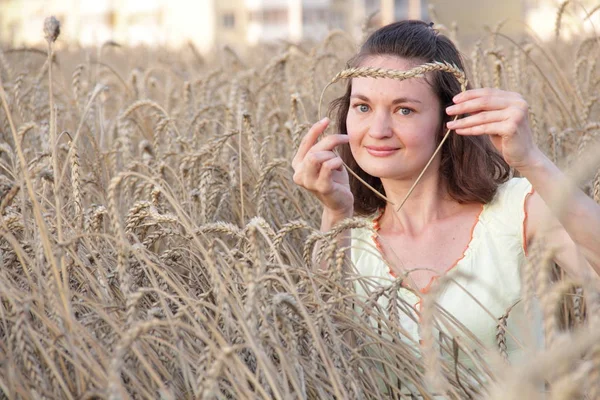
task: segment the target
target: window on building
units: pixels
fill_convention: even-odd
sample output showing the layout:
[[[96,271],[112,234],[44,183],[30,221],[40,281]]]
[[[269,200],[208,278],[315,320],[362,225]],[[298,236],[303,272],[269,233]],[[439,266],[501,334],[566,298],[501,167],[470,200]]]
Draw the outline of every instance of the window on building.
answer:
[[[302,13],[303,24],[310,24],[311,22],[311,18],[312,16],[310,11],[306,10]]]
[[[235,14],[231,12],[230,13],[226,13],[222,15],[222,27],[227,28],[231,29],[235,27]]]
[[[365,10],[367,13],[371,13],[376,11],[379,10],[379,9],[381,5],[379,0],[366,0],[365,3]]]
[[[288,18],[288,14],[286,9],[271,9],[263,11],[263,22],[269,24],[283,24],[287,23]]]
[[[329,17],[327,9],[305,9],[303,12],[303,24],[313,24],[326,23]]]
[[[281,9],[273,8],[271,9],[265,9],[253,11],[249,12],[248,18],[250,22],[261,23],[271,25],[275,25],[286,24],[288,20],[288,9]]]

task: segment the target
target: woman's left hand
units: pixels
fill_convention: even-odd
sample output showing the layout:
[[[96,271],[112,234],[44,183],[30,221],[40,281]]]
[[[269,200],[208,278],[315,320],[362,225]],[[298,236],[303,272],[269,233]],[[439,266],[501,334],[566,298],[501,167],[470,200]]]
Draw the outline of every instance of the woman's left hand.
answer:
[[[502,155],[505,161],[512,167],[518,170],[525,168],[533,163],[539,152],[534,142],[533,137],[528,121],[528,112],[529,106],[520,94],[491,88],[484,88],[465,91],[455,96],[453,100],[455,104],[445,109],[449,116],[469,114],[469,116],[446,123],[447,127],[454,130],[459,135],[480,135],[485,134],[489,135],[494,145]]]

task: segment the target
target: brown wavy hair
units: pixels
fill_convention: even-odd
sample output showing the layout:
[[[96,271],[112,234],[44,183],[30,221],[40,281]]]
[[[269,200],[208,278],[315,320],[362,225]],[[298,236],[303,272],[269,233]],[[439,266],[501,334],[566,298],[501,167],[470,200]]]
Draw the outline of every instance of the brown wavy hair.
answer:
[[[488,135],[474,136],[464,136],[451,133],[441,149],[440,174],[450,196],[459,203],[489,203],[493,198],[499,185],[510,178],[511,170],[509,166],[495,148]],[[450,39],[436,31],[432,26],[422,21],[414,20],[404,20],[382,27],[370,35],[358,52],[348,63],[348,68],[359,66],[362,61],[368,56],[391,55],[424,63],[438,61],[453,64],[465,71],[461,55]],[[445,108],[453,103],[452,98],[462,90],[456,78],[450,74],[435,70],[427,79],[440,101],[443,126],[451,119],[445,112]],[[385,206],[385,201],[375,195],[351,174],[350,187],[354,196],[354,211],[360,215],[368,215]],[[349,79],[345,94],[331,103],[329,113],[336,122],[340,133],[347,134],[346,118],[349,110],[352,83]],[[348,166],[369,184],[385,195],[384,189],[380,178],[369,175],[359,167],[350,150],[349,144],[340,147],[340,156]],[[438,140],[443,138],[444,130],[440,129]]]

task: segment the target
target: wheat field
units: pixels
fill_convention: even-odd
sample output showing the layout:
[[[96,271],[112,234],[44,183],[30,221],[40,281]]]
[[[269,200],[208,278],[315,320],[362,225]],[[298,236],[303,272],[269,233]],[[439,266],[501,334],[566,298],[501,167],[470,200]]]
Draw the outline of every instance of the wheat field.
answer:
[[[508,313],[498,319],[498,348],[485,350],[474,341],[460,341],[470,334],[435,306],[435,291],[426,296],[421,319],[423,333],[431,336],[440,325],[456,334],[436,336],[437,345],[426,349],[407,342],[397,315],[412,308],[397,296],[402,277],[383,287],[355,275],[341,274],[348,263],[333,237],[350,227],[370,227],[368,220],[353,218],[326,235],[317,230],[321,212],[318,200],[292,183],[291,161],[303,134],[319,117],[318,98],[360,44],[346,33],[335,31],[320,43],[281,43],[240,55],[225,47],[214,59],[203,58],[192,47],[176,52],[165,49],[129,49],[111,42],[95,49],[57,49],[49,26],[48,48],[4,48],[0,54],[0,332],[0,399],[208,399],[425,398],[473,399],[600,398],[600,297],[583,282],[575,282],[547,260],[552,249],[534,245],[524,276],[523,302],[539,301],[548,348],[514,366],[505,360]],[[468,76],[474,87],[489,86],[520,91],[532,106],[530,116],[538,145],[561,167],[574,170],[582,188],[600,203],[600,157],[595,152],[584,167],[576,168],[597,140],[600,129],[600,106],[598,102],[600,44],[596,36],[583,34],[568,41],[541,44],[533,38],[507,38],[498,26],[464,51],[469,67]],[[343,91],[342,83],[334,85],[325,93],[325,105]],[[367,298],[357,296],[352,288],[357,280],[371,292]],[[468,354],[469,366],[457,361],[457,352]],[[387,310],[377,306],[382,295],[390,300]],[[456,35],[438,24],[443,34]],[[323,273],[316,264],[330,265]],[[557,37],[561,26],[558,12]]]

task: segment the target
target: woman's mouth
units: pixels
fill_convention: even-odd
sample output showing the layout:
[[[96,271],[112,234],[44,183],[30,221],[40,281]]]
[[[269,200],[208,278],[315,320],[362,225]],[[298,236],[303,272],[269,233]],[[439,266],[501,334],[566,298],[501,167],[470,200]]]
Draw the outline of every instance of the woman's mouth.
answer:
[[[365,148],[370,155],[377,157],[386,157],[391,155],[401,149],[396,147],[383,146],[379,147],[375,146],[366,146]]]

